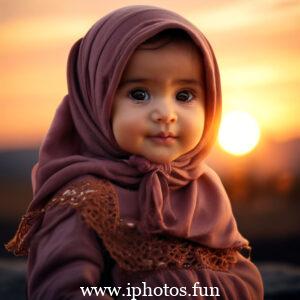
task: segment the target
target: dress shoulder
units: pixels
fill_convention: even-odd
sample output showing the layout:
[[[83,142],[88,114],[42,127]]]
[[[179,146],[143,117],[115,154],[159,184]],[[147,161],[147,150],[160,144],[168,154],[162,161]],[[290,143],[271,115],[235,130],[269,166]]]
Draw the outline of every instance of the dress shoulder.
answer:
[[[88,175],[74,180],[72,181],[57,192],[48,204],[49,208],[56,205],[65,205],[73,207],[78,210],[81,216],[87,225],[96,231],[100,237],[104,230],[114,230],[114,226],[117,222],[119,214],[118,196],[116,191],[112,184],[107,180]]]
[[[30,232],[38,230],[37,226],[42,222],[46,213],[58,206],[62,206],[71,207],[79,211],[81,216],[87,225],[99,233],[99,224],[101,224],[99,212],[103,215],[112,214],[118,212],[117,195],[113,187],[108,180],[103,179],[90,175],[87,175],[75,178],[63,186],[52,196],[44,207],[29,211],[22,216],[19,226],[14,236],[5,246],[7,250],[17,256],[23,256],[27,255],[30,247]],[[106,202],[106,206],[102,204]]]

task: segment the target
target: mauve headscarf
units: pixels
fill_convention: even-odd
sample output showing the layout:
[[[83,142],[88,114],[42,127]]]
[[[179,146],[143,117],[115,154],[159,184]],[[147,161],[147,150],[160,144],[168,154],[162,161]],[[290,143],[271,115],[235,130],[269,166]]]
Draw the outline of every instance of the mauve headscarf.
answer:
[[[201,32],[188,21],[176,13],[153,6],[136,5],[121,8],[110,13],[95,23],[85,36],[74,44],[69,55],[67,69],[68,91],[58,108],[48,133],[40,149],[38,164],[33,172],[34,197],[26,213],[33,214],[43,208],[51,195],[71,180],[79,176],[90,174],[107,179],[113,183],[116,189],[123,187],[137,190],[140,212],[139,229],[145,232],[157,233],[162,232],[189,239],[210,247],[220,248],[248,246],[248,241],[241,236],[232,213],[230,202],[222,184],[215,172],[204,164],[203,160],[215,141],[220,121],[221,107],[221,93],[219,72],[216,60],[210,44]],[[163,30],[174,28],[185,30],[203,54],[206,84],[206,109],[204,133],[200,142],[194,149],[169,164],[155,164],[142,157],[125,153],[118,145],[114,137],[110,122],[111,110],[115,92],[126,64],[135,50],[142,42]],[[42,217],[38,216],[27,230],[23,243],[29,243],[31,237],[39,227]]]

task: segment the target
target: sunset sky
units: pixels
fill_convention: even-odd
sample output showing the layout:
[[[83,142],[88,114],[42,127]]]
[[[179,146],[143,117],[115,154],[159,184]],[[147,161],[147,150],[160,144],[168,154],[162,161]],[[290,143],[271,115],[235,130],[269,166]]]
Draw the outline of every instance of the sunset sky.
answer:
[[[123,1],[67,0],[63,1],[51,0],[38,1],[30,0],[0,0],[0,94],[1,108],[0,131],[0,149],[7,149],[38,146],[49,126],[56,108],[66,92],[66,63],[69,50],[75,41],[84,35],[91,26],[102,16],[114,9],[131,4],[150,4],[173,10],[190,20],[207,36],[215,51],[220,68],[223,93],[224,113],[233,110],[242,110],[248,112],[257,120],[263,136],[270,136],[279,141],[300,137],[299,115],[300,105],[300,1],[284,0],[209,0],[132,1]]]

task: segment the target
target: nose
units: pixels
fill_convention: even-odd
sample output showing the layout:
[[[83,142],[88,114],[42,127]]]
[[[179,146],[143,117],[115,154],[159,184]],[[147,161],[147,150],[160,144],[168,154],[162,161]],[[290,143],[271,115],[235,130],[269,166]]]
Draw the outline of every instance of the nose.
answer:
[[[177,113],[176,113],[174,105],[170,100],[164,99],[165,100],[158,101],[157,105],[154,107],[153,108],[151,112],[151,118],[154,122],[163,123],[167,123],[165,124],[176,122],[177,120]]]

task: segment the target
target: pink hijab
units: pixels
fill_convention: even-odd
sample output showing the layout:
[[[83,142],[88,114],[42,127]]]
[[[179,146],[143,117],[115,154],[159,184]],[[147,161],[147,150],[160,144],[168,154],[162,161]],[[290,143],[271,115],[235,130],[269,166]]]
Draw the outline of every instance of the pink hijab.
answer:
[[[208,41],[196,27],[176,13],[153,6],[136,5],[121,8],[110,13],[94,24],[87,34],[73,45],[69,55],[67,69],[68,93],[63,99],[57,110],[53,121],[40,150],[38,163],[33,170],[33,178],[34,196],[27,213],[41,210],[56,191],[71,180],[82,175],[90,174],[107,179],[113,183],[116,189],[123,187],[135,190],[139,202],[140,214],[139,230],[150,233],[165,233],[186,238],[207,246],[216,248],[243,247],[248,245],[248,241],[241,236],[232,213],[230,202],[222,184],[215,172],[202,162],[215,141],[220,121],[221,107],[221,93],[219,71],[213,51]],[[110,123],[111,110],[115,92],[126,64],[139,44],[163,30],[172,28],[182,29],[189,35],[203,54],[206,80],[206,117],[203,137],[195,148],[169,164],[155,164],[142,157],[131,155],[120,149],[114,137]],[[42,218],[36,218],[34,225],[26,232],[25,241],[38,229]]]

